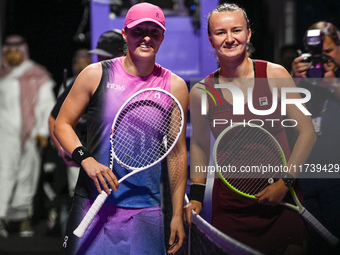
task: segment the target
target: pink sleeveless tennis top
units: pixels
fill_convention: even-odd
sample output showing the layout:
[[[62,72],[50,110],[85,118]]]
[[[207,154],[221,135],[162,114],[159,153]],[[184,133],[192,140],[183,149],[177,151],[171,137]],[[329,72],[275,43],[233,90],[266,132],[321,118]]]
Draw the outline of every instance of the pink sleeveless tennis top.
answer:
[[[138,91],[148,88],[160,88],[170,92],[171,78],[171,72],[157,64],[156,64],[153,72],[147,77],[140,77],[134,76],[126,72],[123,66],[122,57],[101,62],[103,71],[101,80],[97,89],[92,97],[86,110],[87,118],[87,149],[94,155],[95,159],[106,166],[110,166],[110,132],[114,118],[120,108],[129,97]],[[106,203],[124,207],[141,208],[156,206],[160,205],[160,179],[161,167],[159,163],[146,171],[143,171],[132,176],[120,183],[120,187],[107,198]],[[98,194],[92,180],[87,175],[85,171],[81,170],[75,190],[76,194],[91,199],[95,199]],[[114,160],[113,171],[118,180],[131,171],[122,167]]]

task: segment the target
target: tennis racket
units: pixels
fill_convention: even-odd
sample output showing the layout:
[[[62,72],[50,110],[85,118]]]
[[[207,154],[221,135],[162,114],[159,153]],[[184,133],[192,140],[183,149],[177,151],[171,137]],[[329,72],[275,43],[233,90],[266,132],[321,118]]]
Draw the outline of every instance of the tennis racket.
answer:
[[[116,115],[112,125],[110,137],[111,150],[110,151],[110,167],[113,171],[113,164],[114,160],[125,168],[132,171],[119,179],[118,183],[139,172],[148,169],[163,160],[171,151],[176,144],[182,132],[184,124],[184,115],[183,110],[179,102],[173,95],[166,91],[161,89],[152,88],[139,91],[133,95],[125,102]],[[83,237],[86,230],[105,201],[108,195],[103,191],[97,197],[87,213],[77,228],[72,232],[79,237]]]
[[[260,192],[266,187],[274,182],[275,179],[279,179],[282,172],[287,164],[284,153],[280,145],[274,137],[265,129],[255,124],[247,125],[243,123],[236,123],[221,132],[216,141],[213,148],[213,158],[218,175],[229,188],[241,195],[250,198],[257,199],[254,195]],[[297,196],[295,191],[291,186],[290,192],[296,205],[285,202],[281,202],[282,205],[297,212],[331,245],[336,245],[339,240],[333,235],[302,205]],[[266,166],[268,170],[264,171]],[[269,172],[269,167],[272,167]]]

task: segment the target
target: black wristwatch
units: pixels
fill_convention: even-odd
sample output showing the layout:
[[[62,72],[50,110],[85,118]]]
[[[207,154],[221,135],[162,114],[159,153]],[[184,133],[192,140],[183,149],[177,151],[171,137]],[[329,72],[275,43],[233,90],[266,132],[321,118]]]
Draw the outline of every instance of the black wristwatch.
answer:
[[[285,185],[289,188],[293,187],[295,185],[296,179],[290,174],[285,172],[281,174],[280,177],[284,182]]]

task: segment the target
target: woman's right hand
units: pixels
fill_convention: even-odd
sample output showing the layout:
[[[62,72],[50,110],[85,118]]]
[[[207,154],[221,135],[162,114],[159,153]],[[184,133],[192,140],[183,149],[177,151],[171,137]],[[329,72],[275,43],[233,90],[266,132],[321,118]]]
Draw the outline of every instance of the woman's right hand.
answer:
[[[301,61],[305,58],[301,56],[296,58],[295,58],[292,63],[291,77],[292,76],[294,78],[306,78],[307,72],[307,71],[309,64],[308,62],[303,62]]]
[[[201,212],[202,208],[202,203],[198,201],[194,200],[190,200],[190,202],[184,206],[183,214],[183,218],[184,222],[190,225],[191,225],[191,211],[194,210],[198,215]]]
[[[109,167],[106,166],[102,164],[97,161],[92,157],[88,157],[81,162],[81,165],[91,179],[93,180],[98,191],[99,193],[103,192],[101,186],[107,194],[111,193],[109,186],[110,186],[113,191],[116,191],[119,186],[118,180]]]

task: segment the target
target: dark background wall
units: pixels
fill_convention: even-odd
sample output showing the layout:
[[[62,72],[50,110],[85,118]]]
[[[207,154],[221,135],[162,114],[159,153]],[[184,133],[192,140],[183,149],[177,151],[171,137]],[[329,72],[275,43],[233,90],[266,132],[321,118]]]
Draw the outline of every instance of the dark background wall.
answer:
[[[297,33],[298,43],[302,49],[303,48],[301,40],[305,32],[309,26],[318,21],[322,21],[324,20],[332,23],[340,29],[340,0],[297,0],[296,5]]]
[[[86,40],[81,42],[73,39],[83,19],[84,10],[88,4],[89,0],[0,0],[1,30],[1,35],[2,39],[7,35],[13,33],[18,33],[26,37],[29,43],[31,58],[43,65],[45,65],[52,74],[58,85],[62,82],[63,72],[64,67],[68,69],[70,76],[72,54],[77,48],[84,47],[90,47],[90,29],[88,24],[84,26],[84,30],[87,34]],[[279,31],[283,21],[279,17],[275,19],[276,13],[282,13],[282,4],[284,0],[275,0],[275,2],[270,0],[235,0],[234,2],[239,4],[246,9],[252,24],[252,28],[254,32],[252,39],[253,44],[256,50],[253,57],[265,59],[271,61],[276,61],[274,51],[277,51],[275,36]],[[340,0],[295,0],[296,12],[296,43],[299,48],[304,49],[301,40],[306,29],[313,23],[319,20],[328,20],[340,27]]]
[[[29,46],[31,58],[37,62],[47,67],[59,85],[62,81],[64,67],[69,70],[69,74],[71,77],[71,61],[73,52],[78,48],[83,47],[90,47],[90,39],[83,42],[78,42],[73,40],[82,19],[84,8],[86,1],[80,0],[7,0],[2,13],[4,21],[3,26],[2,37],[14,33],[20,34],[27,39]]]

